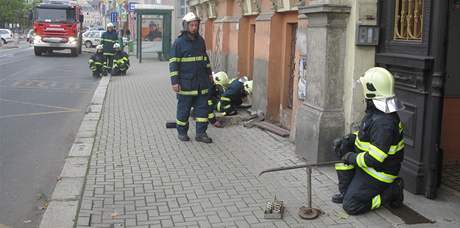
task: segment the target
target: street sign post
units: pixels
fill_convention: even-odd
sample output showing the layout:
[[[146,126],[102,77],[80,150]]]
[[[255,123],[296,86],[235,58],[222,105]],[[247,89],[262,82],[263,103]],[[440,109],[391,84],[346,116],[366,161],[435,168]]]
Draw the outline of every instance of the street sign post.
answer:
[[[111,21],[112,23],[116,23],[117,22],[118,14],[117,12],[112,12],[111,15]]]
[[[135,5],[139,3],[136,2],[129,2],[128,5],[128,11],[130,12],[134,12],[135,10]]]

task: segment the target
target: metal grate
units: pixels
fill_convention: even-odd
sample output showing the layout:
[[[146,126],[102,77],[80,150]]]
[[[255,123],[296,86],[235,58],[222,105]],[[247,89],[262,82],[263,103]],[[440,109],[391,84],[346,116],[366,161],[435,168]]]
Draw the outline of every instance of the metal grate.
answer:
[[[423,0],[395,0],[395,8],[394,31],[394,40],[418,41],[422,41],[423,23]]]

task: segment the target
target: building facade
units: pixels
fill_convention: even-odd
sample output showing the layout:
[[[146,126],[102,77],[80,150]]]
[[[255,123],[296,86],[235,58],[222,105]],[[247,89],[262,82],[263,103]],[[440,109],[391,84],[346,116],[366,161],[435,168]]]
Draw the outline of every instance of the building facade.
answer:
[[[364,104],[362,92],[356,82],[370,66],[384,66],[394,74],[396,83],[396,92],[407,108],[399,113],[405,128],[406,153],[401,173],[406,182],[406,187],[409,191],[434,198],[443,174],[442,167],[447,164],[459,164],[460,110],[459,94],[460,86],[459,64],[454,63],[460,59],[460,37],[459,24],[460,0],[439,1],[429,0],[317,0],[304,1],[284,0],[188,0],[189,8],[203,19],[201,31],[206,41],[214,71],[224,70],[231,76],[246,75],[254,80],[253,109],[264,115],[265,120],[289,130],[291,139],[296,143],[297,154],[310,161],[326,161],[336,159],[331,150],[331,144],[334,139],[353,130],[364,114]]]

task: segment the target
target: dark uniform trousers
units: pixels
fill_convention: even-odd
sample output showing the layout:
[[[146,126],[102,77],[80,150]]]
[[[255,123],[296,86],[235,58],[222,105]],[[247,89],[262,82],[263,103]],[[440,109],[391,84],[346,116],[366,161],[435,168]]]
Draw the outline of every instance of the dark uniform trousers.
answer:
[[[190,111],[193,106],[196,123],[196,134],[201,135],[205,133],[207,129],[208,123],[208,94],[190,95],[185,95],[177,94],[177,101],[178,99],[177,108],[177,114],[176,119],[177,129],[178,133],[182,135],[187,134],[189,127],[188,120],[190,116]]]
[[[404,145],[402,125],[396,113],[386,114],[376,109],[369,101],[366,114],[361,123],[360,130],[354,133],[355,137],[354,142],[350,149],[354,151],[343,151],[342,154],[349,152],[353,152],[349,157],[345,163],[337,163],[335,166],[339,181],[338,186],[340,193],[344,194],[343,205],[343,209],[349,214],[353,215],[365,213],[371,210],[376,209],[391,202],[394,198],[394,194],[390,190],[396,186],[395,182],[400,169],[404,154]]]

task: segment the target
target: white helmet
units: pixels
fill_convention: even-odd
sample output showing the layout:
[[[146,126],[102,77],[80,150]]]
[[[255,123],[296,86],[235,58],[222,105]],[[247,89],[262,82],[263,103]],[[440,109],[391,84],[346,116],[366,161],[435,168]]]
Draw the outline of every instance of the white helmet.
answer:
[[[96,47],[96,51],[103,50],[103,45],[97,45]]]
[[[245,81],[244,84],[244,89],[248,95],[251,95],[253,91],[253,81],[251,80],[249,81]]]
[[[185,16],[184,15],[182,22],[183,28],[186,32],[188,28],[188,23],[192,22],[193,21],[200,21],[199,17],[198,17],[192,12],[187,13]]]
[[[114,49],[118,49],[122,47],[121,46],[119,43],[115,43],[113,46]]]
[[[107,28],[112,27],[113,29],[114,25],[112,23],[108,23],[106,26]]]
[[[192,12],[187,13],[183,18],[183,21],[189,23],[187,22],[196,21],[200,21],[200,19]]]
[[[214,83],[218,85],[220,85],[224,87],[228,86],[229,82],[228,76],[225,72],[221,71],[220,72],[213,74]]]

